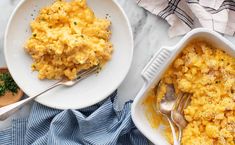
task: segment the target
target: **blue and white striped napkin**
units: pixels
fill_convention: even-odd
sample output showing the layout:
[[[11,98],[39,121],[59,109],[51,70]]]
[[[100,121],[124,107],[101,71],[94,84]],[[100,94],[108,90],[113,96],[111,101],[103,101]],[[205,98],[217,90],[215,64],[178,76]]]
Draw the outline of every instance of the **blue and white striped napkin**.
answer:
[[[115,105],[116,91],[107,99],[93,106],[80,110],[65,110],[63,111],[50,108],[34,102],[29,118],[19,119],[13,119],[11,127],[5,130],[0,132],[0,145],[148,145],[148,141],[136,128],[133,123],[131,119],[131,115],[130,111],[132,102],[130,101],[125,104],[122,110],[116,110],[117,106]]]
[[[195,27],[204,27],[209,29],[214,30],[223,34],[227,34],[233,36],[235,35],[235,0],[136,0],[139,6],[144,8],[154,14],[164,19],[169,23],[170,27],[168,32],[170,37],[172,37],[185,34]]]

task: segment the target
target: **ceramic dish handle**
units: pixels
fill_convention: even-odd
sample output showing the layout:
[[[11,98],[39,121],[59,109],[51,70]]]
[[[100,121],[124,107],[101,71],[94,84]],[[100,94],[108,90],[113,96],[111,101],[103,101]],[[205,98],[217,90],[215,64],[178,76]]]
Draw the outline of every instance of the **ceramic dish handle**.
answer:
[[[153,81],[156,76],[156,73],[157,75],[162,68],[163,68],[167,61],[170,57],[172,52],[170,49],[171,48],[162,48],[161,50],[155,53],[149,62],[145,67],[142,72],[142,77],[143,77],[145,81],[149,82]]]

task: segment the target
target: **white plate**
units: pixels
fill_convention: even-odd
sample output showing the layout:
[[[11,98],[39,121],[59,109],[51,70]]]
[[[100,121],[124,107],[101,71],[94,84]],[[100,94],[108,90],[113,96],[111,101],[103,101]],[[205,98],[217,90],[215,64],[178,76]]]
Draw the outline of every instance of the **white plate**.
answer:
[[[114,46],[114,50],[111,61],[109,61],[98,75],[94,75],[80,82],[75,86],[69,88],[67,87],[58,87],[43,95],[37,98],[36,101],[50,107],[60,109],[78,109],[90,106],[108,97],[122,82],[127,74],[131,64],[133,52],[133,38],[130,25],[126,16],[120,6],[113,0],[87,0],[88,6],[93,9],[97,17],[105,18],[108,13],[113,26],[111,26],[112,34],[111,41]],[[38,80],[37,76],[37,72],[32,72],[31,69],[32,60],[28,54],[24,52],[23,45],[31,33],[29,23],[37,14],[40,8],[49,5],[55,1],[52,0],[23,0],[15,9],[8,23],[4,39],[4,52],[7,65],[10,72],[16,82],[28,96],[33,96],[44,90],[54,83],[56,82],[47,80],[43,81]]]

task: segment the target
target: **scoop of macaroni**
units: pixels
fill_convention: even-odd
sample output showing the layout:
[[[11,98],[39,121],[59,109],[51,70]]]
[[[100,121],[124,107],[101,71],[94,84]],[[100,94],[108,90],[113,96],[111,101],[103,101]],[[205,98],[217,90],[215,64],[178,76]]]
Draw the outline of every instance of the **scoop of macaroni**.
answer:
[[[106,19],[97,18],[91,9],[87,7],[86,0],[76,0],[69,2],[58,0],[51,5],[40,10],[39,14],[34,21],[31,22],[30,27],[31,25],[32,34],[25,44],[25,49],[31,56],[33,60],[32,70],[38,71],[38,79],[59,79],[63,77],[66,77],[71,80],[77,77],[77,73],[82,70],[87,69],[93,66],[98,65],[103,66],[107,61],[111,59],[111,56],[113,48],[111,42],[109,42],[110,37],[111,33],[110,28],[111,22]]]
[[[167,84],[173,84],[176,92],[176,97],[184,93],[190,94],[191,103],[184,109],[184,115],[189,124],[183,130],[182,145],[235,145],[235,58],[229,55],[220,49],[213,47],[205,41],[195,41],[186,46],[169,68],[165,73],[161,80],[162,80],[158,89],[154,89],[150,91],[148,96],[144,103],[146,107],[146,112],[153,127],[156,127],[163,122],[165,123],[161,115],[154,112],[151,103],[159,103],[166,92],[166,88]],[[165,135],[172,144],[173,141],[168,125],[166,128]]]

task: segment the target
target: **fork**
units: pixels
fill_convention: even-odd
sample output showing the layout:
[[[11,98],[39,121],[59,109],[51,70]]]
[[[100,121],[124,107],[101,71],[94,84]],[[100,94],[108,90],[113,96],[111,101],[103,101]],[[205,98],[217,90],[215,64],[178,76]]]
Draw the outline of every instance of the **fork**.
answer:
[[[70,87],[74,85],[78,82],[90,75],[96,72],[100,69],[99,65],[97,65],[89,69],[82,71],[79,74],[78,72],[77,78],[73,80],[69,80],[65,78],[62,79],[56,83],[51,86],[47,89],[36,95],[32,97],[29,97],[25,99],[20,101],[4,107],[0,108],[0,121],[2,121],[6,119],[14,113],[20,108],[36,98],[41,95],[58,86],[62,86],[61,85],[65,86]]]
[[[187,107],[188,103],[189,105],[190,95],[187,93],[180,95],[177,97],[175,105],[172,111],[171,112],[171,118],[172,120],[178,128],[179,135],[178,136],[178,141],[180,144],[182,137],[182,132],[183,128],[185,128],[187,124],[187,122],[183,115],[183,112],[186,107]]]

